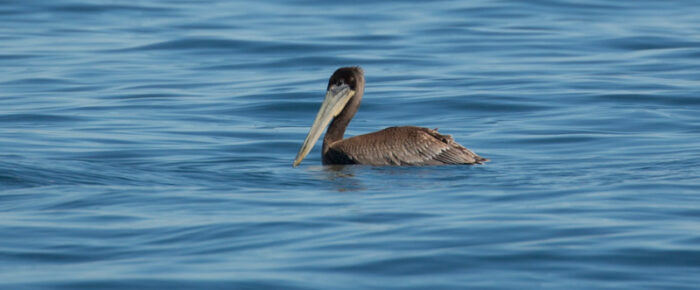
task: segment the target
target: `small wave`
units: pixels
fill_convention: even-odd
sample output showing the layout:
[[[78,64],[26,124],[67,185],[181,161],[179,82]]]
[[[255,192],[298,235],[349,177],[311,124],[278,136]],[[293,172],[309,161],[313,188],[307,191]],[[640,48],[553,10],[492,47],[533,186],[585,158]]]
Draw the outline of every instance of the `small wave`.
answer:
[[[71,4],[51,6],[46,8],[51,11],[73,13],[97,13],[130,12],[166,13],[174,11],[175,9],[166,7],[162,7],[138,5],[128,5],[106,4],[89,4],[83,3],[77,4]]]
[[[6,115],[0,115],[0,123],[27,123],[25,122],[34,123],[46,123],[69,122],[74,122],[83,120],[83,118],[74,116],[59,115],[51,114],[10,114]]]
[[[184,38],[182,39],[170,40],[128,48],[113,50],[111,51],[138,51],[161,50],[238,50],[250,53],[271,53],[280,52],[289,53],[297,51],[306,53],[311,52],[325,51],[350,50],[362,47],[358,45],[328,44],[296,42],[261,41],[233,39],[211,38]]]
[[[695,48],[700,47],[700,43],[696,42],[688,41],[670,37],[652,36],[631,36],[627,37],[622,37],[609,39],[600,41],[601,45],[616,49],[633,50],[633,51],[640,50],[667,49],[678,48]]]

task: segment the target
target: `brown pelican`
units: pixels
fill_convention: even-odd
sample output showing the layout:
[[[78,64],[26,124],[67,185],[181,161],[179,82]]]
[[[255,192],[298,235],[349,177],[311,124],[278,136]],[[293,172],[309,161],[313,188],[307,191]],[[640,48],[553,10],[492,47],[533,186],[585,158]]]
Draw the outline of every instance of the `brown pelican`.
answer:
[[[360,67],[343,67],[335,71],[329,80],[325,98],[308,134],[293,163],[294,168],[307,156],[320,136],[322,130],[331,123],[323,139],[322,156],[322,164],[362,164],[380,166],[394,165],[405,166],[460,164],[480,164],[489,160],[479,156],[453,140],[452,136],[439,134],[436,130],[412,126],[392,127],[375,132],[343,139],[344,133],[349,123],[357,111],[363,95],[365,83],[363,71]]]

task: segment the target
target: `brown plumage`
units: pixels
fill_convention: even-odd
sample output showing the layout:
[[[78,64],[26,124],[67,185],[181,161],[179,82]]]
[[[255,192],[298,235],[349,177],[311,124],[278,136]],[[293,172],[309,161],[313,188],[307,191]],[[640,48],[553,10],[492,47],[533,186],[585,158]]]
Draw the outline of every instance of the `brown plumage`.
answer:
[[[393,165],[400,166],[440,165],[453,164],[481,164],[489,160],[481,157],[458,143],[449,135],[443,135],[432,129],[411,126],[391,127],[375,132],[343,139],[344,133],[349,123],[359,107],[364,91],[364,78],[363,71],[358,67],[345,67],[337,70],[329,80],[326,97],[311,129],[294,162],[296,167],[311,149],[325,126],[330,122],[324,138],[322,153],[323,164],[361,164],[381,166]]]
[[[450,135],[443,135],[432,129],[410,126],[392,127],[368,134],[360,135],[334,142],[324,147],[328,150],[322,155],[324,164],[362,164],[384,166],[388,165],[399,166],[432,165],[461,164],[480,164],[488,160],[481,157],[454,141]]]

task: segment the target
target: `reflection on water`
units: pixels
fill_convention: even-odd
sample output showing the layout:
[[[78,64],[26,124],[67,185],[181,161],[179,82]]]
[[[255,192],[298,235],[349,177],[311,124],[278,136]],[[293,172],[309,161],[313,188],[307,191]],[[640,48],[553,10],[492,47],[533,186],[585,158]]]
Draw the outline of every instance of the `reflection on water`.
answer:
[[[404,167],[394,166],[339,165],[326,165],[322,166],[309,166],[306,170],[319,172],[323,172],[322,180],[327,181],[337,190],[341,192],[350,191],[363,191],[369,187],[382,187],[395,190],[429,190],[438,186],[431,182],[417,182],[420,181],[432,181],[440,184],[440,187],[445,187],[449,188],[452,185],[459,186],[472,175],[474,170],[481,171],[487,169],[474,167],[484,167],[490,165],[461,165],[439,166],[408,166]],[[372,178],[368,181],[372,184],[364,184],[362,180],[367,182],[367,178]]]
[[[322,166],[322,170],[324,174],[324,180],[329,181],[332,186],[336,188],[337,191],[342,192],[357,192],[361,191],[366,190],[366,188],[359,179],[355,178],[355,174],[357,173],[358,167],[363,167],[360,165],[328,165],[326,166]]]

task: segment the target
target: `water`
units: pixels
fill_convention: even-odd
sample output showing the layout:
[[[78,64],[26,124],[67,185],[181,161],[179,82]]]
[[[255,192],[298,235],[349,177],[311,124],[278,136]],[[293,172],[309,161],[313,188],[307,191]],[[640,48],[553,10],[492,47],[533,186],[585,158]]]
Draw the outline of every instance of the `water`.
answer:
[[[337,3],[306,1],[0,1],[0,289],[439,289],[448,288],[511,289],[697,289],[700,282],[700,5],[695,1],[410,1]],[[418,167],[323,167],[318,146],[298,169],[290,165],[319,107],[329,75],[342,65],[361,65],[366,72],[367,86],[364,101],[347,134],[352,136],[399,124],[437,128],[491,161],[485,166]]]

